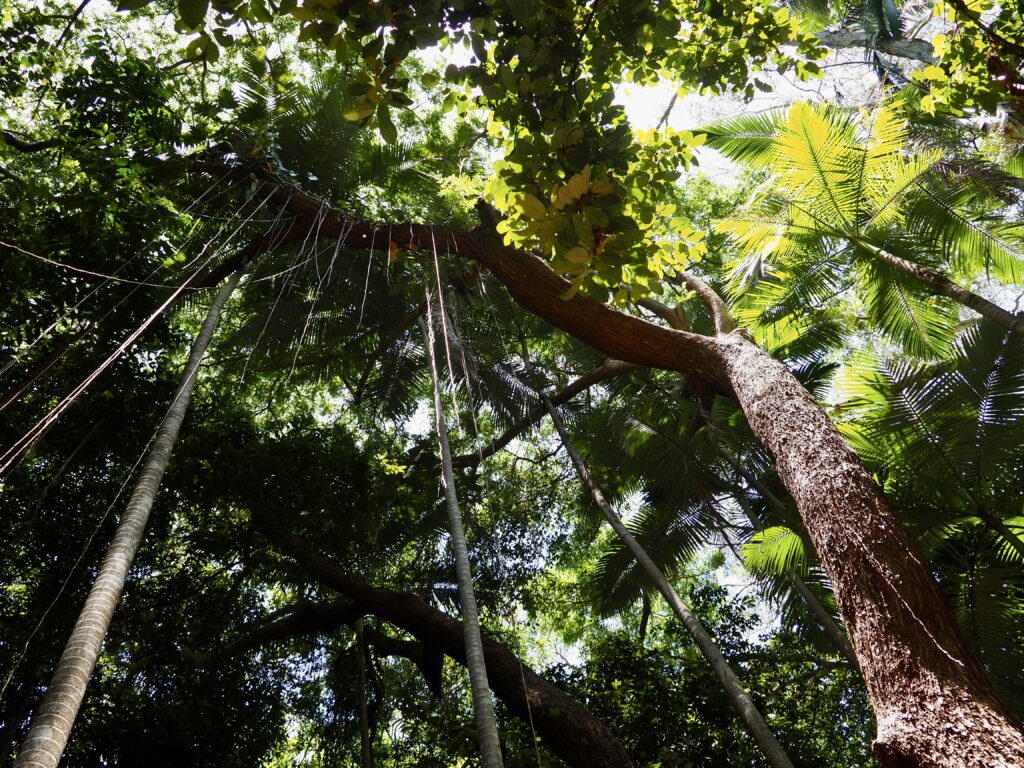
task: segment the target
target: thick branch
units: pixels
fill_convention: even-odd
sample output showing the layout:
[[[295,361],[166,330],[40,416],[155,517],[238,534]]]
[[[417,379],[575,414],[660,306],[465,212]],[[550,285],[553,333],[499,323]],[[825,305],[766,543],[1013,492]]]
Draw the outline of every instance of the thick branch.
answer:
[[[737,326],[726,303],[710,285],[698,276],[686,271],[682,271],[677,274],[678,281],[684,284],[696,293],[712,314],[717,334],[722,335],[728,334],[735,330]]]
[[[859,48],[876,51],[901,58],[932,64],[937,61],[932,42],[919,39],[885,39],[870,35],[866,30],[841,30],[827,30],[816,33],[818,40],[825,46],[832,49]]]
[[[275,641],[305,634],[331,632],[344,625],[349,624],[365,615],[365,611],[352,602],[344,601],[325,603],[303,602],[293,607],[281,618],[271,622],[262,624],[223,644],[217,649],[217,655],[241,654]]]
[[[576,338],[611,357],[642,366],[674,370],[702,381],[711,389],[728,395],[732,390],[722,368],[715,340],[695,334],[671,330],[578,295],[568,300],[561,298],[570,287],[569,282],[556,274],[538,256],[506,247],[496,233],[479,228],[469,232],[412,223],[386,224],[355,218],[333,209],[326,210],[323,202],[310,197],[294,186],[273,180],[264,180],[256,193],[288,208],[299,218],[321,217],[321,233],[342,237],[349,247],[368,247],[374,242],[391,243],[400,248],[446,248],[487,268],[503,283],[520,306],[558,327],[569,330]],[[249,183],[254,179],[248,170],[210,161],[194,161],[191,168],[222,178]]]
[[[574,700],[557,687],[539,676],[503,645],[484,634],[482,641],[491,688],[514,716],[526,719],[531,717],[535,729],[555,753],[571,765],[592,768],[632,768],[632,761],[612,733]],[[300,564],[314,578],[353,601],[370,613],[408,632],[425,645],[435,647],[462,665],[466,663],[461,623],[430,605],[419,595],[395,592],[373,586],[347,573],[300,538],[288,532],[266,516],[254,518],[254,524],[283,552]]]
[[[0,136],[5,144],[23,153],[31,153],[59,147],[61,140],[54,138],[36,141],[27,141],[20,138],[9,130],[0,130]]]
[[[1024,737],[997,700],[985,674],[963,640],[953,614],[925,562],[874,481],[822,408],[784,365],[735,333],[711,338],[664,328],[579,295],[562,299],[570,285],[538,257],[505,247],[496,233],[478,229],[468,233],[420,225],[382,226],[327,210],[323,230],[368,246],[374,234],[385,232],[398,247],[436,244],[488,268],[522,307],[601,352],[624,361],[683,373],[692,384],[735,397],[753,430],[775,462],[779,476],[793,500],[831,582],[863,672],[880,727],[874,751],[888,768],[907,766],[968,766],[1015,765],[1024,760]],[[289,187],[266,189],[288,205]],[[558,738],[570,723],[558,719],[549,723]],[[312,564],[325,579],[333,577],[324,561]],[[324,212],[324,206],[301,196],[306,209]],[[456,630],[453,653],[461,647],[461,632]],[[974,724],[950,729],[952,722]],[[948,755],[965,757],[950,763]]]
[[[683,331],[691,331],[692,329],[685,310],[681,305],[674,308],[668,306],[656,300],[649,298],[644,298],[637,302],[638,306],[647,309],[665,320],[672,329]]]
[[[315,603],[306,601],[291,607],[283,617],[246,630],[242,634],[223,644],[212,654],[197,656],[196,661],[202,663],[211,662],[218,656],[227,656],[249,652],[270,643],[289,638],[313,634],[329,634],[346,625],[350,625],[366,615],[367,611],[357,603],[349,601]],[[421,643],[396,639],[368,627],[363,627],[364,638],[384,655],[404,657],[414,662],[420,670],[431,692],[438,697],[442,696],[441,677],[441,654],[435,650],[429,650]]]

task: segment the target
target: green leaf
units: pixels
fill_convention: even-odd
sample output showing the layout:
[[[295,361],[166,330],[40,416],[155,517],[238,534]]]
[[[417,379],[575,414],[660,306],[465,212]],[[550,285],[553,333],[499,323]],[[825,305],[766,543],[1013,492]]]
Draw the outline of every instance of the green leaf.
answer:
[[[518,207],[525,215],[538,221],[543,220],[547,217],[547,211],[545,206],[536,196],[527,193],[520,196],[518,203]]]
[[[385,104],[381,104],[377,110],[378,128],[382,139],[388,144],[396,144],[398,135],[397,129],[390,115],[390,108]]]
[[[346,87],[346,92],[353,96],[367,96],[373,89],[373,84],[366,81],[352,81]]]
[[[204,23],[209,7],[209,0],[178,0],[178,16],[183,25],[192,30],[200,28]]]
[[[353,106],[347,109],[343,112],[343,116],[348,120],[353,121],[360,121],[373,115],[376,110],[376,105],[371,102],[365,102]]]

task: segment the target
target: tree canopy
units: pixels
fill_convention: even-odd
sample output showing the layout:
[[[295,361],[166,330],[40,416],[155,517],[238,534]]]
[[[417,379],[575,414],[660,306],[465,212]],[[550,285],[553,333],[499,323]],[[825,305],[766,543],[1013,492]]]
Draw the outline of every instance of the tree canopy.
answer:
[[[0,10],[0,464],[0,765],[295,766],[1024,766],[1024,111],[1024,16],[1016,4],[971,0],[588,0],[373,0],[121,0],[18,0]]]

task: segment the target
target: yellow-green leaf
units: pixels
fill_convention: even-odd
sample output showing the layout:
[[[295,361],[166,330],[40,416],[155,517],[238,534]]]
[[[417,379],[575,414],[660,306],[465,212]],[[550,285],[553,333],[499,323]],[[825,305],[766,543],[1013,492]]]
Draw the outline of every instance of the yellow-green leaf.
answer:
[[[373,115],[376,109],[376,105],[369,102],[365,102],[351,107],[343,112],[343,116],[348,120],[353,121],[357,121],[362,120]]]
[[[518,203],[518,207],[523,213],[531,218],[538,220],[544,220],[547,216],[547,211],[543,203],[534,195],[527,193],[520,196]]]

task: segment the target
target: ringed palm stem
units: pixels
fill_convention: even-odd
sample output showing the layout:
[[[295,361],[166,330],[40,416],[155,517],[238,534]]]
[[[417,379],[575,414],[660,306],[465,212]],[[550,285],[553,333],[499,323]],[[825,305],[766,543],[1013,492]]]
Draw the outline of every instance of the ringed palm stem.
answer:
[[[136,552],[142,540],[151,510],[189,405],[200,364],[209,346],[222,309],[246,270],[242,268],[232,273],[213,301],[191,349],[180,384],[163,420],[107,553],[36,714],[15,763],[15,768],[57,768],[93,671]]]
[[[368,649],[364,629],[364,620],[361,618],[356,621],[355,628],[357,641],[358,685],[358,713],[360,737],[360,761],[361,768],[374,768],[374,758],[369,724],[367,694],[367,683]]]
[[[708,632],[684,602],[658,567],[611,507],[570,440],[561,418],[548,398],[541,394],[544,405],[582,483],[616,534],[631,552],[691,636],[719,679],[747,731],[755,740],[773,768],[793,768],[792,762],[767,725],[740,681]]]
[[[419,323],[423,335],[430,368],[433,393],[435,426],[441,457],[443,486],[455,559],[467,665],[470,679],[475,721],[482,760],[484,768],[502,768],[503,760],[486,668],[465,532],[454,481],[452,458],[444,416],[440,379],[434,348],[434,335],[431,314],[428,307],[429,322],[425,323],[420,316]]]
[[[972,310],[983,317],[997,324],[1006,330],[1019,335],[1024,335],[1024,319],[1002,308],[974,292],[967,289],[936,271],[901,258],[883,249],[872,249],[878,259],[922,284],[935,294],[944,296]]]

